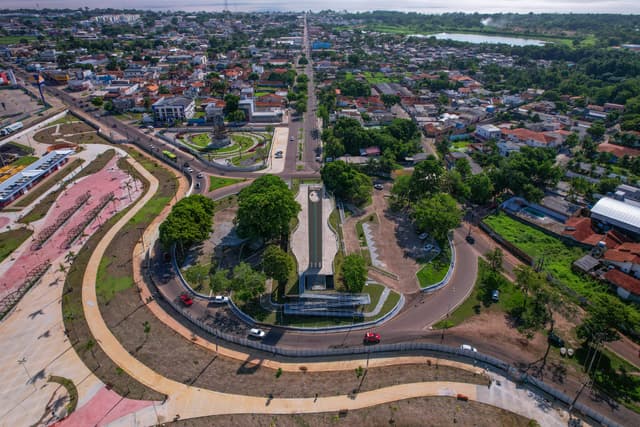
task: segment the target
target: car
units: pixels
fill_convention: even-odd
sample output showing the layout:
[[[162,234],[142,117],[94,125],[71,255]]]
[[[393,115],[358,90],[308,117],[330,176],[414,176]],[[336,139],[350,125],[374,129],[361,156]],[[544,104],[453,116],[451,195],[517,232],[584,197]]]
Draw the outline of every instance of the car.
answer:
[[[263,338],[266,334],[264,330],[256,328],[251,328],[249,331],[249,335],[250,337],[259,338]]]
[[[279,150],[275,152],[275,155],[283,155],[283,151],[281,150]]]
[[[461,350],[471,351],[473,352],[477,352],[477,349],[474,347],[470,345],[466,344],[462,344],[460,347]]]
[[[557,347],[564,347],[565,343],[563,339],[557,335],[555,333],[551,332],[548,337],[548,342],[553,345]]]
[[[189,294],[185,293],[184,293],[180,295],[180,299],[183,304],[188,307],[190,307],[192,304],[193,306],[193,300]]]
[[[424,240],[428,238],[428,233],[424,232],[420,234],[419,234],[418,238],[420,239],[418,240]]]
[[[274,157],[276,159],[281,159],[283,158],[282,154],[275,154]]]
[[[186,169],[188,173],[192,173],[195,171],[190,167],[189,167]]]
[[[290,137],[290,141],[295,141],[295,137],[291,136],[293,137]]]
[[[431,244],[426,244],[423,246],[423,250],[427,252],[431,252],[434,248],[435,247]]]
[[[190,164],[188,162],[184,162],[183,167],[186,168],[190,167]]]
[[[500,293],[499,290],[495,289],[497,290],[493,290],[491,296],[492,301],[497,302],[499,301],[499,297]]]
[[[364,334],[363,343],[366,344],[376,344],[380,342],[381,338],[380,334],[373,332],[368,332]]]
[[[226,296],[218,295],[215,295],[212,301],[216,303],[227,303],[229,300],[230,299]]]
[[[198,182],[195,184],[195,188],[198,189],[200,189],[201,185],[200,186],[200,182]]]
[[[204,178],[203,177],[203,175],[201,172],[197,174],[197,178],[200,179]]]
[[[475,242],[475,240],[473,236],[469,235],[467,235],[465,239],[469,244],[474,244]]]
[[[385,187],[381,184],[379,183],[375,183],[377,184],[374,184],[374,188],[377,190],[383,190],[384,188]]]
[[[321,160],[321,156],[316,156],[315,158],[316,162],[321,162],[322,158]]]

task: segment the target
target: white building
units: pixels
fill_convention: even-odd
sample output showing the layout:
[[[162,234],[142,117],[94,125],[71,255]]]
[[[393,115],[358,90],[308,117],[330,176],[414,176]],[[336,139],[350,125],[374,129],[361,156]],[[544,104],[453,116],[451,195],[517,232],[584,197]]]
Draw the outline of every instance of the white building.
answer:
[[[625,232],[640,236],[640,207],[608,197],[604,197],[595,204],[591,210],[591,218],[603,224],[613,226]]]
[[[193,117],[195,110],[195,102],[191,99],[184,97],[176,96],[178,97],[166,98],[162,98],[155,102],[152,106],[155,121],[163,123],[173,123],[183,121]]]
[[[501,129],[494,125],[490,124],[485,124],[487,125],[482,125],[477,127],[476,131],[476,135],[482,139],[487,140],[496,139],[494,140],[499,140],[501,136]]]

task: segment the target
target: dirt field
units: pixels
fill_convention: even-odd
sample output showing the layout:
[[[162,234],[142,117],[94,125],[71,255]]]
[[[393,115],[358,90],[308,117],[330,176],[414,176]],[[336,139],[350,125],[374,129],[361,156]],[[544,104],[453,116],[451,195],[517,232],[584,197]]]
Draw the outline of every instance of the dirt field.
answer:
[[[59,124],[48,127],[36,133],[32,138],[40,143],[51,144],[68,141],[69,142],[79,143],[86,139],[90,139],[91,133],[98,138],[95,129],[83,122],[78,121],[78,122]]]
[[[10,124],[17,121],[23,120],[42,108],[35,99],[26,94],[23,90],[15,89],[2,89],[0,92],[0,127]]]
[[[396,217],[389,209],[384,195],[386,191],[374,191],[372,198],[372,204],[366,207],[364,214],[349,217],[343,226],[345,245],[349,253],[359,251],[360,243],[355,228],[357,222],[368,217],[372,213],[377,215],[378,221],[371,224],[374,242],[378,250],[379,258],[386,266],[386,270],[399,276],[399,281],[391,280],[385,276],[372,274],[376,278],[392,289],[404,294],[418,292],[419,286],[415,274],[421,267],[413,257],[405,256],[405,252],[412,252],[420,243],[413,231],[409,220],[400,216]]]
[[[247,426],[264,427],[290,427],[361,426],[373,427],[382,426],[393,426],[438,427],[456,424],[463,426],[490,427],[522,427],[531,425],[528,419],[502,409],[476,402],[462,402],[446,397],[427,397],[425,398],[415,398],[359,410],[330,413],[295,415],[266,415],[248,414],[205,417],[163,424],[174,427],[206,427],[210,426],[223,427]]]

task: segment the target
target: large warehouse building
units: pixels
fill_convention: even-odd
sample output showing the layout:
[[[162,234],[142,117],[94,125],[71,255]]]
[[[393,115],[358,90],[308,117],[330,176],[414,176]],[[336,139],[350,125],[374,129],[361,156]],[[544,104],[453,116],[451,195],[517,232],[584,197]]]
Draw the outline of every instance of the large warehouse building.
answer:
[[[640,238],[640,207],[618,200],[608,197],[604,197],[595,204],[591,210],[591,219],[596,221],[605,226],[611,226],[620,230],[626,234],[631,234]]]

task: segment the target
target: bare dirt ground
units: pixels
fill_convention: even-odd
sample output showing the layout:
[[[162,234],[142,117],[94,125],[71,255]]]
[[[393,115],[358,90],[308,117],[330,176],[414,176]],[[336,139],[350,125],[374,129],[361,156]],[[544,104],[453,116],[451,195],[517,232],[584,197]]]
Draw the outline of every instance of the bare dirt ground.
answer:
[[[297,427],[352,426],[408,426],[425,427],[429,426],[438,427],[456,424],[463,426],[492,427],[496,426],[507,427],[529,426],[529,420],[516,414],[488,405],[476,402],[463,402],[447,397],[426,397],[410,399],[358,410],[332,413],[289,415],[265,415],[253,414],[214,416],[167,423],[166,426],[185,427],[203,427],[207,426],[228,427],[242,426]]]
[[[216,259],[220,260],[219,263],[223,267],[228,264],[223,257],[225,252],[219,246],[222,241],[227,237],[234,226],[233,221],[237,212],[237,205],[219,210],[214,214],[213,223],[213,232],[208,240],[199,245],[195,246],[189,250],[187,257],[191,265],[204,264],[212,263],[212,258],[215,252]]]
[[[420,269],[420,265],[410,256],[405,256],[405,253],[412,252],[417,244],[418,240],[407,220],[395,215],[389,210],[387,201],[385,197],[386,191],[374,191],[372,198],[372,204],[366,207],[362,215],[353,215],[347,219],[343,225],[343,232],[345,244],[348,253],[359,251],[360,245],[356,230],[356,224],[374,213],[377,217],[377,222],[371,225],[373,236],[380,258],[386,265],[386,270],[395,274],[399,277],[397,281],[381,275],[375,275],[375,277],[394,290],[404,294],[414,293],[420,289],[415,273]]]

